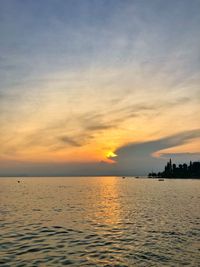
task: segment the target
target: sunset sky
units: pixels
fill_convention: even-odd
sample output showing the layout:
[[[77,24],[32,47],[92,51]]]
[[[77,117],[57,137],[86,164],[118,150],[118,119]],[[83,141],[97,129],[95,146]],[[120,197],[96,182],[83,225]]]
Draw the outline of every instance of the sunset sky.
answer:
[[[0,7],[0,175],[124,175],[144,175],[149,171],[162,169],[169,157],[178,162],[200,159],[200,0],[75,0],[9,0],[0,0]]]

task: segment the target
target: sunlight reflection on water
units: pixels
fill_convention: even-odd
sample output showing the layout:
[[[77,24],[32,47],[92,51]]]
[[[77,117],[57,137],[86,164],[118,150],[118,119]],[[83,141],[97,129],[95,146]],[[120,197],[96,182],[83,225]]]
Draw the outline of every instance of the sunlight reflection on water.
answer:
[[[17,183],[18,178],[0,178],[1,242],[0,266],[7,266],[114,266],[198,266],[200,262],[199,252],[200,224],[200,191],[199,180],[167,180],[161,183],[156,180],[112,177],[102,177],[86,178],[24,178],[21,183]]]

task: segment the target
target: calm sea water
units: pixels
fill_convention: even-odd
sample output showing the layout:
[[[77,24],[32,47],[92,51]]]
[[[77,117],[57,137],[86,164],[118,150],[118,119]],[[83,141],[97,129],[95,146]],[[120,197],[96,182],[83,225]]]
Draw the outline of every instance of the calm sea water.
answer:
[[[19,184],[16,178],[0,178],[0,188],[1,236],[0,243],[1,249],[0,266],[57,266],[135,266],[200,266],[200,181],[194,180],[167,180],[160,182],[156,180],[113,177],[95,177],[93,178],[23,178]]]

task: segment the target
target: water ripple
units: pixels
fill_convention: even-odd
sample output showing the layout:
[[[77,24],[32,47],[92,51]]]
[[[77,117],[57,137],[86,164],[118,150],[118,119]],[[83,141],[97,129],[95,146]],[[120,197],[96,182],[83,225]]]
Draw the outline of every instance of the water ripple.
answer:
[[[102,266],[106,267],[149,266],[200,266],[199,247],[200,236],[199,205],[195,205],[199,199],[195,194],[198,188],[196,182],[188,181],[187,185],[181,187],[176,181],[165,182],[165,189],[159,184],[155,185],[155,181],[148,181],[148,191],[145,181],[126,179],[125,181],[118,178],[97,178],[95,184],[93,179],[80,178],[78,183],[72,179],[59,179],[55,182],[50,179],[40,181],[29,178],[21,189],[18,184],[15,192],[11,181],[4,185],[5,189],[1,191],[1,215],[0,224],[1,230],[0,251],[0,266],[21,266],[36,266]],[[170,194],[175,195],[178,206],[170,199]],[[12,196],[9,200],[8,195]]]

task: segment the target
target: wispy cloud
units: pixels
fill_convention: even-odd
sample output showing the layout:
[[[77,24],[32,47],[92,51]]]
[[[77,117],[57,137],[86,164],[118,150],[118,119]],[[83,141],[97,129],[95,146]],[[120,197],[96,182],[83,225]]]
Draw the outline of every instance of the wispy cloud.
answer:
[[[196,130],[191,130],[183,132],[170,136],[151,141],[145,142],[128,144],[116,150],[116,154],[118,155],[117,161],[120,157],[124,158],[124,156],[130,154],[137,155],[138,152],[140,156],[142,154],[150,156],[153,152],[161,151],[159,150],[164,149],[181,145],[192,139],[200,137],[200,129],[194,129]]]
[[[117,0],[103,1],[77,0],[76,5],[71,1],[50,1],[45,0],[40,3],[36,1],[0,1],[0,37],[0,140],[1,144],[0,153],[1,157],[12,157],[18,160],[21,154],[26,158],[37,160],[38,154],[45,160],[46,156],[54,160],[58,153],[76,157],[75,150],[82,151],[84,161],[84,151],[89,150],[104,156],[105,149],[117,150],[118,162],[115,166],[119,171],[125,169],[120,163],[132,153],[134,159],[142,169],[142,160],[149,164],[154,160],[149,155],[166,148],[190,141],[189,130],[199,128],[200,98],[199,82],[200,56],[199,43],[200,5],[199,1],[160,1],[138,1],[125,1]],[[185,132],[186,136],[179,134],[176,141],[175,132]],[[153,138],[158,141],[144,142]],[[130,151],[137,151],[138,162],[135,153]],[[137,146],[134,141],[141,141]]]
[[[78,147],[82,145],[73,138],[71,138],[67,136],[63,136],[59,138],[61,139],[60,140],[64,143],[68,144],[72,146]]]
[[[136,173],[140,173],[148,172],[151,168],[158,169],[166,160],[168,154],[162,154],[162,157],[154,157],[153,154],[160,151],[165,149],[175,147],[184,144],[189,141],[196,138],[200,137],[200,129],[191,130],[183,132],[170,136],[151,141],[145,142],[135,143],[131,143],[123,146],[114,152],[119,156],[114,159],[119,170],[124,170],[124,172],[128,174]],[[176,159],[179,159],[179,154],[176,154]],[[187,160],[191,160],[189,159],[190,154],[188,154]],[[195,154],[198,156],[200,153]]]

